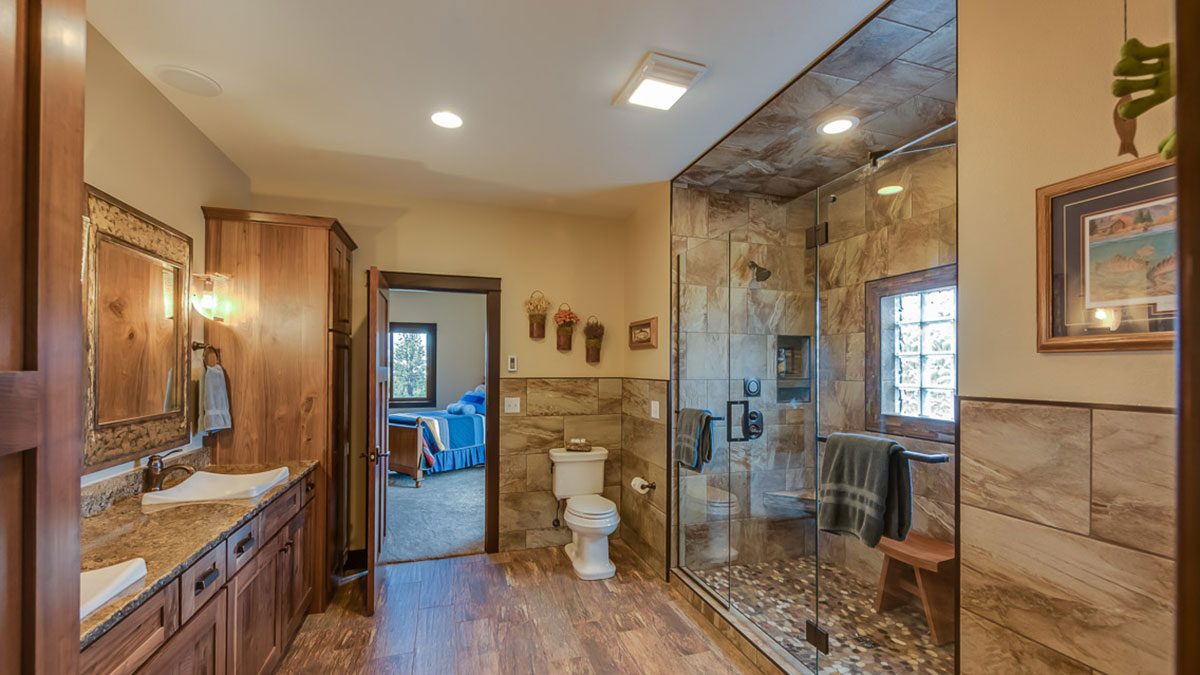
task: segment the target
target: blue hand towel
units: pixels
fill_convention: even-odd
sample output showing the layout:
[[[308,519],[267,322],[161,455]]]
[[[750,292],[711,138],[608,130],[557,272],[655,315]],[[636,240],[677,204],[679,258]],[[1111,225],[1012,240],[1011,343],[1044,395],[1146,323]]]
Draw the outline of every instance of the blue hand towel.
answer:
[[[199,400],[200,404],[199,429],[202,434],[209,433],[224,429],[230,428],[232,424],[226,380],[223,368],[219,364],[207,368],[200,379],[200,391]]]

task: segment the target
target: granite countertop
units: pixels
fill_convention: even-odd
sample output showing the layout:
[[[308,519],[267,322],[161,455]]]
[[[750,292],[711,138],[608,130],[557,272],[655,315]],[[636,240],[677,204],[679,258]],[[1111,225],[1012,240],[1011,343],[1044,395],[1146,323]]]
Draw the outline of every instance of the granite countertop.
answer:
[[[216,465],[205,467],[204,471],[235,474],[254,473],[284,467],[289,469],[289,479],[254,501],[192,503],[176,506],[154,506],[143,510],[140,494],[116,502],[102,512],[81,521],[82,571],[89,571],[140,557],[146,560],[147,575],[144,581],[132,587],[82,620],[80,648],[84,649],[162,588],[178,577],[185,569],[259,512],[271,501],[309,474],[317,465],[317,461],[295,461],[272,464],[244,465]],[[186,475],[167,482],[167,487],[183,481]]]

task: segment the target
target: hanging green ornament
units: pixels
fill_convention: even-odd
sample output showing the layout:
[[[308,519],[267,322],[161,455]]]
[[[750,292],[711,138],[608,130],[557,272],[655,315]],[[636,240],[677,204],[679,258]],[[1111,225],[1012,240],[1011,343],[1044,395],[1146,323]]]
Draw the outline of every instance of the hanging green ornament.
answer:
[[[1154,46],[1146,46],[1135,37],[1123,43],[1120,51],[1121,57],[1113,69],[1113,74],[1117,77],[1112,84],[1112,94],[1120,98],[1129,97],[1128,101],[1118,103],[1116,110],[1118,116],[1125,120],[1133,120],[1147,111],[1171,99],[1174,95],[1171,50],[1171,43]],[[1157,148],[1164,159],[1174,158],[1177,152],[1175,131],[1173,129]],[[1132,93],[1148,91],[1148,95],[1132,98]]]

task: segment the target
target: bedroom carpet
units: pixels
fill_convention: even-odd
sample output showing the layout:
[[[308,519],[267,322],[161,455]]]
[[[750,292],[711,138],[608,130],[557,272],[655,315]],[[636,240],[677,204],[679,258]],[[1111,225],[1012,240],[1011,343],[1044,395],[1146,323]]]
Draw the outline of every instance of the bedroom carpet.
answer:
[[[387,530],[381,557],[382,562],[399,562],[483,552],[485,529],[485,468],[480,466],[450,472],[425,475],[420,488],[415,488],[413,479],[405,474],[390,473],[388,485]]]

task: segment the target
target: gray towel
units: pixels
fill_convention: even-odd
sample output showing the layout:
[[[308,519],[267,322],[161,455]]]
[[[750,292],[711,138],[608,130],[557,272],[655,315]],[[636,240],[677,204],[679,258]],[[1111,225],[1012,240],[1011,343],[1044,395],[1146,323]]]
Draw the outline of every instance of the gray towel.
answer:
[[[818,523],[819,530],[855,535],[868,547],[876,547],[882,535],[897,540],[905,540],[911,523],[912,493],[909,460],[901,454],[904,448],[889,439],[857,434],[831,434],[821,458],[819,490]]]
[[[712,414],[706,410],[684,408],[678,413],[675,441],[675,459],[692,470],[700,471],[703,465],[712,460],[712,441],[711,428]]]
[[[200,409],[199,422],[199,431],[203,434],[209,433],[228,428],[232,426],[226,379],[222,368],[219,364],[206,368],[200,379],[199,396]]]

